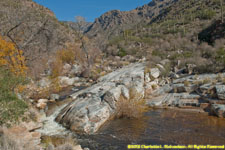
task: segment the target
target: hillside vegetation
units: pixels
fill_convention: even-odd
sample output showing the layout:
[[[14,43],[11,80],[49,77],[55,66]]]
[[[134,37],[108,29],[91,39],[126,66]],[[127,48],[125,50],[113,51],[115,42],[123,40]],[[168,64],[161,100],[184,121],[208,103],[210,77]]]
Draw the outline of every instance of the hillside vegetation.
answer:
[[[176,0],[170,1],[162,0],[164,1],[155,0],[146,5],[137,9],[142,16],[146,16],[146,10],[151,9],[154,13],[154,15],[148,15],[148,19],[140,16],[137,17],[137,24],[126,25],[126,20],[123,14],[132,15],[134,11],[126,12],[119,12],[122,17],[118,18],[116,14],[110,13],[105,14],[98,19],[107,18],[112,18],[110,22],[121,22],[121,24],[111,25],[112,29],[117,28],[124,29],[120,31],[116,30],[111,30],[107,27],[102,27],[108,25],[104,23],[105,19],[102,20],[103,24],[97,28],[105,31],[106,33],[94,37],[92,38],[108,37],[109,39],[104,46],[104,52],[109,56],[121,56],[132,55],[141,58],[144,56],[153,63],[165,59],[171,60],[171,67],[175,66],[181,68],[188,64],[192,64],[195,68],[196,73],[213,72],[217,72],[224,69],[224,55],[225,51],[224,47],[225,41],[224,39],[225,35],[225,27],[223,22],[224,18],[225,0]],[[87,34],[94,32],[95,30],[92,31],[93,26],[97,26],[97,20],[92,26]],[[109,30],[111,36],[106,36]]]
[[[40,74],[45,68],[46,64],[51,56],[58,50],[63,48],[66,42],[74,42],[76,35],[76,33],[63,23],[58,21],[55,16],[53,12],[46,8],[42,6],[37,4],[31,0],[0,0],[0,34],[5,37],[10,41],[13,42],[18,49],[23,50],[24,54],[27,64],[30,68],[30,74],[35,75]]]

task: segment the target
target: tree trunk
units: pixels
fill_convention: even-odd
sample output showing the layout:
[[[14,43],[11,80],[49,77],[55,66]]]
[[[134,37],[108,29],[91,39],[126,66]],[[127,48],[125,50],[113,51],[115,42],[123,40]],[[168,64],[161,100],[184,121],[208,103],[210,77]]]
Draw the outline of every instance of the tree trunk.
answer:
[[[221,22],[223,23],[224,22],[223,17],[223,0],[220,0],[221,8]]]

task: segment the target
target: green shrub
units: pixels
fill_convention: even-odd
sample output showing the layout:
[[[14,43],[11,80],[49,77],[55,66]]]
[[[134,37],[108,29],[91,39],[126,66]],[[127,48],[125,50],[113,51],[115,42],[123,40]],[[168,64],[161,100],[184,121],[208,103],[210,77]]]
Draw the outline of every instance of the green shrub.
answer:
[[[127,55],[127,53],[124,48],[120,48],[118,54],[118,56],[123,57]]]
[[[5,69],[1,68],[0,69],[0,111],[0,125],[7,124],[5,125],[9,125],[18,121],[20,121],[19,120],[26,110],[28,106],[27,105],[23,100],[18,99],[14,91],[17,86],[23,83],[25,83],[25,80],[21,77],[16,76],[11,73]]]
[[[187,51],[183,53],[184,58],[188,58],[193,57],[193,52]]]
[[[166,63],[164,66],[164,70],[161,71],[161,76],[166,77],[168,76],[171,70],[172,66],[173,65],[169,62],[170,63]]]
[[[115,45],[119,43],[124,40],[124,37],[122,36],[119,36],[115,37],[110,40],[109,41],[109,45]]]
[[[221,63],[225,64],[225,49],[224,48],[220,48],[216,53],[216,61],[217,61]]]
[[[216,12],[213,10],[206,10],[204,9],[202,10],[197,13],[197,17],[204,20],[211,19],[216,15]]]
[[[158,50],[153,50],[152,55],[153,56],[157,56],[161,58],[162,58],[166,57],[166,53],[165,55],[162,51]]]

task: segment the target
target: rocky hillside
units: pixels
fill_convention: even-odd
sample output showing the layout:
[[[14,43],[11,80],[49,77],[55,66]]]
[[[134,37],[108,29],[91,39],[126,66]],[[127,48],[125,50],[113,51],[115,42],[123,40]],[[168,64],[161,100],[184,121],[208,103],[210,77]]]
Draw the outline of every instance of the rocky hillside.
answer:
[[[104,14],[94,22],[86,34],[95,39],[101,42],[102,49],[106,54],[108,56],[118,56],[123,57],[127,55],[132,55],[139,58],[146,57],[153,65],[164,59],[169,59],[171,62],[169,69],[175,67],[182,68],[186,65],[190,64],[194,66],[194,70],[199,73],[218,72],[224,69],[224,57],[225,51],[224,47],[225,41],[224,33],[225,29],[222,20],[224,20],[224,7],[225,1],[215,0],[210,0],[200,1],[192,0],[188,1],[184,0],[169,1],[163,0],[155,0],[144,6],[128,12],[112,11]]]
[[[78,23],[70,21],[64,21],[62,22],[68,25],[68,26],[74,30],[79,31],[80,30],[84,32],[86,32],[88,29],[92,24],[92,22],[84,22],[84,23],[81,27],[81,29],[78,24]]]
[[[154,0],[150,2],[150,3],[143,6],[130,11],[124,11],[114,10],[107,12],[95,20],[95,21],[89,28],[87,32],[87,34],[91,37],[102,36],[106,37],[106,39],[116,35],[119,35],[123,30],[133,28],[139,24],[144,22],[145,23],[146,23],[152,20],[151,19],[159,14],[176,1],[177,0]]]
[[[55,51],[62,48],[66,42],[70,42],[74,40],[75,36],[74,31],[70,29],[67,25],[58,21],[55,16],[53,12],[48,9],[44,7],[39,5],[31,0],[0,0],[0,35],[4,36],[14,43],[19,49],[23,50],[27,60],[29,66],[36,66],[33,64],[41,64],[41,62],[45,62],[45,59],[52,55]],[[40,67],[40,65],[38,66],[35,67]]]
[[[164,23],[164,27],[170,20],[170,24],[173,24],[172,21],[175,23],[177,19],[184,20],[179,24],[177,23],[175,27],[182,25],[182,23],[187,24],[192,23],[196,21],[195,19],[203,20],[207,20],[218,19],[217,14],[221,12],[220,7],[221,3],[220,0],[206,1],[199,1],[193,0],[189,1],[179,0],[152,0],[151,2],[143,6],[130,11],[124,11],[114,10],[107,12],[95,20],[95,21],[89,28],[86,32],[90,37],[103,36],[109,38],[121,35],[124,31],[129,29],[138,31],[139,29],[146,28],[146,25],[150,25],[155,24]],[[202,29],[207,26],[201,26],[201,30]],[[194,23],[192,27],[195,28]],[[169,21],[166,24],[165,21]],[[150,27],[154,28],[153,26]]]

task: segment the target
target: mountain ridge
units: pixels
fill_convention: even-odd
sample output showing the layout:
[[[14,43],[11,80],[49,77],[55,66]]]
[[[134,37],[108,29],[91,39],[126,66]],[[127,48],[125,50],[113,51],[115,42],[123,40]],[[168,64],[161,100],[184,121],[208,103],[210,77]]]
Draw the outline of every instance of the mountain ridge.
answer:
[[[166,7],[177,1],[178,0],[154,0],[146,4],[141,7],[137,7],[137,8],[130,11],[127,11],[113,10],[105,13],[98,18],[96,18],[94,22],[89,28],[86,32],[87,35],[91,37],[96,37],[100,32],[100,34],[104,34],[103,32],[107,33],[106,36],[110,38],[110,34],[114,34],[116,35],[120,33],[123,30],[131,28],[136,25],[143,22],[148,22],[161,11]],[[109,31],[112,30],[112,32]]]
[[[30,68],[33,68],[34,72],[40,72],[37,70],[42,70],[41,67],[36,65],[37,64],[43,65],[42,68],[44,68],[50,57],[52,57],[56,51],[62,49],[67,42],[73,42],[76,37],[76,32],[71,29],[65,24],[58,21],[53,12],[43,6],[36,3],[31,0],[1,0],[0,5],[1,10],[0,19],[0,31],[1,35],[5,37],[14,43],[17,47],[19,49],[23,50],[26,58],[27,64]]]

